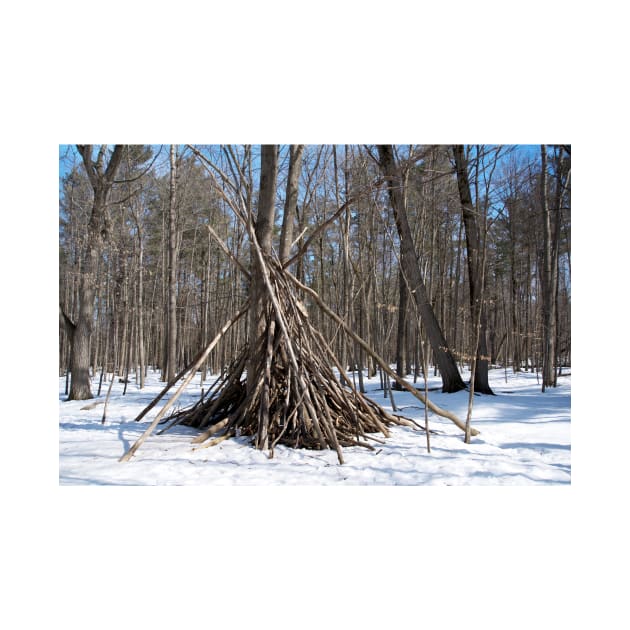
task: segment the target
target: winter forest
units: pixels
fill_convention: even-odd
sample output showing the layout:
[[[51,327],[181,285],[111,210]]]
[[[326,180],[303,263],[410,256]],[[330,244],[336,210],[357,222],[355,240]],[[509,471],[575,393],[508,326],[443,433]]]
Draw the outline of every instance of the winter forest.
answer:
[[[475,444],[496,429],[502,438],[493,444],[506,463],[483,476],[484,483],[570,483],[571,254],[571,145],[346,145],[60,145],[59,316],[60,458],[81,448],[79,429],[100,438],[110,470],[128,470],[172,435],[174,448],[200,451],[210,469],[235,443],[246,458],[262,456],[259,466],[284,460],[289,470],[320,454],[326,467],[350,466],[355,452],[372,456],[370,467],[393,469],[376,455],[401,433],[425,458],[456,450],[462,476],[447,483],[476,483],[480,471],[465,472]],[[345,483],[435,483],[435,476],[362,476],[361,463]],[[62,483],[118,483],[126,473],[113,472],[97,481],[84,468],[71,471],[59,463]],[[161,461],[152,458],[153,482],[147,467],[135,483],[206,483],[208,476],[159,478]],[[519,427],[544,417],[562,421],[562,432],[522,436]],[[512,455],[532,472],[509,480],[502,476]],[[235,483],[284,483],[289,472],[272,479],[225,477]],[[531,465],[528,439],[547,457]],[[554,471],[537,478],[538,463]],[[318,483],[317,470],[304,483]]]
[[[99,145],[60,146],[59,355],[60,400],[96,402],[76,409],[102,411],[101,426],[112,412],[155,383],[161,387],[133,420],[152,419],[143,433],[126,442],[121,462],[129,460],[160,425],[191,432],[193,444],[212,446],[235,437],[272,456],[276,447],[333,451],[339,464],[344,464],[344,448],[361,447],[371,450],[397,426],[424,432],[430,453],[429,414],[458,428],[467,444],[475,435],[476,407],[492,405],[498,375],[505,385],[516,375],[532,376],[541,394],[554,389],[570,374],[571,356],[571,177],[571,148],[567,145]],[[399,409],[394,394],[425,412],[414,419]],[[441,403],[460,391],[459,413]]]

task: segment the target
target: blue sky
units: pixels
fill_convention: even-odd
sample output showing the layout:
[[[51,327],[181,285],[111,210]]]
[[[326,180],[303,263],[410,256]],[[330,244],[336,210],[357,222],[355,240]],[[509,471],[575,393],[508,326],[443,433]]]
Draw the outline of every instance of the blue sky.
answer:
[[[59,145],[59,177],[61,178],[67,175],[70,171],[74,163],[80,163],[81,159],[76,150],[75,145]],[[518,152],[526,158],[538,159],[540,150],[540,145],[516,145]],[[152,145],[156,151],[162,145]]]

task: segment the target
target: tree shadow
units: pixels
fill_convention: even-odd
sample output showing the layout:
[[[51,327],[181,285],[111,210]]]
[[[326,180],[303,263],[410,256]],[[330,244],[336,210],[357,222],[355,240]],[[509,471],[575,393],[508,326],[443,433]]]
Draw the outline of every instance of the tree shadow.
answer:
[[[118,429],[118,437],[121,442],[122,442],[123,446],[123,454],[127,452],[131,446],[131,445],[130,441],[125,438],[124,433],[125,425],[122,423],[120,423]]]
[[[545,443],[523,442],[515,442],[513,443],[503,443],[496,445],[500,448],[511,449],[523,448],[521,449],[532,449],[536,450],[541,449],[553,450],[554,449],[571,451],[571,445],[563,444]]]
[[[103,481],[86,477],[73,476],[65,474],[59,474],[59,485],[87,485],[110,486],[114,485],[121,486],[141,486],[146,484],[132,483],[134,482],[110,481]]]

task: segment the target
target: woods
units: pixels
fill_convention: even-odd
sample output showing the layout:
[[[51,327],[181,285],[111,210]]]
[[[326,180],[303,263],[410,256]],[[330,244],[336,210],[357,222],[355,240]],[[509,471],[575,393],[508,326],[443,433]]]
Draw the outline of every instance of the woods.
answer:
[[[306,446],[314,441],[341,454],[339,447],[379,430],[386,435],[389,418],[360,397],[364,377],[379,374],[384,396],[409,385],[420,396],[427,369],[440,376],[444,393],[466,389],[461,368],[474,365],[474,392],[489,394],[488,369],[540,372],[541,388],[553,387],[571,361],[570,146],[392,145],[261,145],[99,146],[60,147],[60,321],[59,371],[68,377],[68,399],[86,399],[114,378],[141,389],[149,367],[159,370],[168,384],[218,339],[194,371],[202,384],[209,375],[221,375],[220,385],[180,420],[204,430],[207,438],[221,430],[251,434],[258,448],[270,449],[279,439]],[[224,328],[247,305],[249,314]],[[238,392],[244,374],[255,374]],[[332,370],[349,374],[339,381]]]

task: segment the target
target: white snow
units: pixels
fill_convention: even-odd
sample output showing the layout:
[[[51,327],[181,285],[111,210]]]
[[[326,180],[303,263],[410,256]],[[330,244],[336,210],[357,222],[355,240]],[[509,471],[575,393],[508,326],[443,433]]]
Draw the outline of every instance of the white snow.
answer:
[[[376,433],[375,452],[361,447],[344,448],[344,465],[339,465],[335,451],[317,451],[277,446],[272,459],[267,452],[255,450],[247,437],[234,438],[208,448],[194,448],[190,441],[198,432],[186,427],[177,427],[157,436],[163,424],[147,439],[129,462],[120,463],[118,459],[138,438],[156,415],[166,398],[138,423],[133,420],[163,387],[156,374],[150,373],[143,391],[138,388],[132,378],[123,397],[123,384],[114,382],[105,424],[101,424],[103,404],[87,411],[80,409],[93,401],[66,401],[64,393],[65,379],[59,378],[59,485],[243,485],[264,486],[287,485],[360,485],[364,486],[421,485],[559,485],[571,483],[571,375],[559,377],[559,386],[541,393],[536,374],[524,372],[515,374],[498,369],[490,371],[490,383],[497,396],[475,396],[472,425],[481,432],[468,444],[464,444],[462,432],[450,421],[430,413],[431,453],[427,452],[425,432],[394,426],[388,439]],[[433,390],[428,396],[438,405],[455,413],[465,420],[469,393],[444,394]],[[395,402],[402,414],[424,424],[424,410],[420,402],[407,392],[394,392]],[[383,397],[378,377],[365,382],[368,395],[391,411],[390,400]],[[178,402],[182,406],[190,404],[200,395],[201,380],[196,376]],[[429,387],[440,387],[440,378],[430,378]],[[95,401],[104,401],[107,388],[103,386],[102,395]]]

